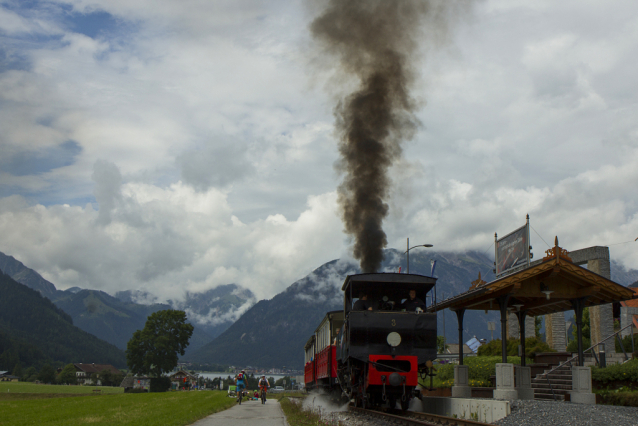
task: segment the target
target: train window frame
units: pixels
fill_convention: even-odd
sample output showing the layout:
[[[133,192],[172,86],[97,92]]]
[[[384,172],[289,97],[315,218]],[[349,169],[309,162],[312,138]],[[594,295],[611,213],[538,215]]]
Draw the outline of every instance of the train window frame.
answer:
[[[351,312],[355,302],[359,298],[354,296],[358,296],[361,291],[368,293],[368,299],[372,302],[373,306],[377,306],[383,296],[388,296],[390,300],[395,302],[395,306],[397,306],[408,298],[409,290],[416,290],[418,298],[426,302],[428,294],[435,289],[437,278],[414,274],[382,273],[374,273],[372,274],[362,274],[348,275],[342,287],[342,291],[344,291],[344,312],[346,316]],[[399,312],[397,309],[392,312]]]

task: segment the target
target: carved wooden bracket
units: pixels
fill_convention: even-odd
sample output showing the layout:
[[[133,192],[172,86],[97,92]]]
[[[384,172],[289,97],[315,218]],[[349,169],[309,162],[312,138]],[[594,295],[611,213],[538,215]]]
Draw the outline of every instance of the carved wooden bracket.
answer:
[[[569,252],[558,245],[558,239],[556,235],[555,240],[555,246],[547,250],[546,251],[546,256],[542,260],[545,261],[556,258],[557,259],[563,259],[567,261],[572,262],[572,260],[569,256]]]
[[[480,270],[479,272],[478,279],[474,281],[471,282],[470,290],[471,290],[484,284],[486,284],[486,283],[483,279],[482,281]]]

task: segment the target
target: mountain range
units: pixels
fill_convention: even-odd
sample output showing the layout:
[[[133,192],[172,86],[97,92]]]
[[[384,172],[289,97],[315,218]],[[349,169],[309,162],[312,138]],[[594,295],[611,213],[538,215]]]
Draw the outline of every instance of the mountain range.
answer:
[[[63,291],[57,290],[54,284],[46,280],[38,273],[12,257],[0,252],[0,270],[16,281],[40,293],[69,315],[74,325],[124,350],[128,341],[136,330],[143,328],[148,316],[157,311],[167,309],[178,309],[185,310],[190,321],[195,327],[187,352],[191,352],[201,347],[223,332],[246,310],[255,303],[255,295],[249,290],[233,284],[224,285],[202,293],[185,293],[184,301],[170,300],[165,303],[153,303],[158,299],[153,295],[135,290],[118,292],[114,297],[103,291],[85,289],[74,287]]]
[[[36,291],[17,282],[0,271],[0,344],[0,370],[12,370],[19,363],[24,366],[41,366],[45,363],[62,364],[73,362],[92,362],[122,367],[126,365],[124,352],[116,347],[74,326],[70,316]]]

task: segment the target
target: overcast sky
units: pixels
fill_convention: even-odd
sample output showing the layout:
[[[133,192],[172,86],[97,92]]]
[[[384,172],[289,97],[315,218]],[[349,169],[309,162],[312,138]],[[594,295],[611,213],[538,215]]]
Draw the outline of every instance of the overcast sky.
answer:
[[[307,28],[323,3],[297,0],[31,0],[0,0],[0,251],[15,257],[63,289],[73,286],[106,290],[143,289],[167,298],[234,282],[252,289],[259,298],[269,298],[326,261],[348,255],[351,242],[343,232],[336,203],[336,188],[342,178],[333,169],[338,156],[333,111],[341,92],[335,89],[335,77],[314,43]],[[449,36],[443,45],[424,30],[414,96],[421,104],[418,115],[421,125],[414,139],[405,143],[403,160],[392,169],[394,188],[385,227],[390,247],[404,248],[406,236],[415,244],[433,243],[436,250],[489,250],[496,232],[503,235],[523,224],[530,213],[535,259],[541,256],[556,234],[566,250],[608,244],[613,258],[638,269],[638,184],[638,1],[483,0],[449,12]]]

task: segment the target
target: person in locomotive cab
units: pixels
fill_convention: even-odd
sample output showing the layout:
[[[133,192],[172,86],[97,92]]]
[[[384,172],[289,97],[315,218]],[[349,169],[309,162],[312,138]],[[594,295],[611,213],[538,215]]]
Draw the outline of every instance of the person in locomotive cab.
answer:
[[[424,311],[426,307],[424,302],[420,299],[416,297],[416,290],[409,290],[409,298],[404,301],[400,306],[400,309],[404,309],[409,312],[413,312],[418,310],[420,311]]]
[[[358,300],[354,303],[352,311],[363,311],[368,310],[372,311],[373,309],[371,305],[372,304],[368,302],[366,293],[361,293]]]

